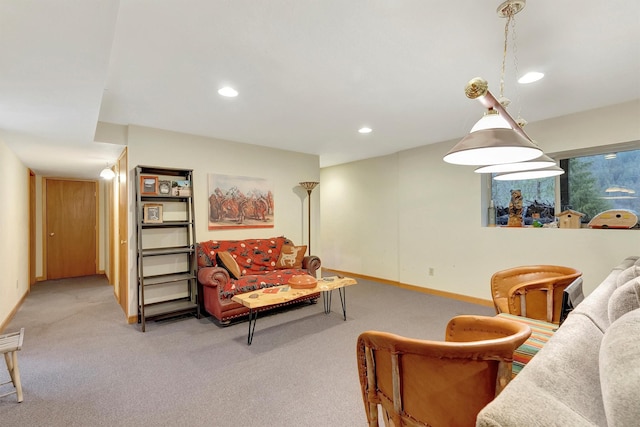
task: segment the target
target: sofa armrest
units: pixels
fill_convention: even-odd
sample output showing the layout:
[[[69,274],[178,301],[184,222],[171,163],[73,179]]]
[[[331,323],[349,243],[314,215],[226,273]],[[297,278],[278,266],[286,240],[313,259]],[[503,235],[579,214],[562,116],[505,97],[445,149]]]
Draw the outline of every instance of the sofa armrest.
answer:
[[[224,268],[220,267],[203,267],[198,270],[198,280],[203,286],[214,287],[218,287],[221,289],[230,281],[230,277],[228,272]]]
[[[310,256],[305,256],[303,259],[302,264],[302,268],[307,270],[310,275],[314,277],[316,277],[316,271],[320,268],[321,264],[321,259],[317,256],[312,256],[314,255]]]

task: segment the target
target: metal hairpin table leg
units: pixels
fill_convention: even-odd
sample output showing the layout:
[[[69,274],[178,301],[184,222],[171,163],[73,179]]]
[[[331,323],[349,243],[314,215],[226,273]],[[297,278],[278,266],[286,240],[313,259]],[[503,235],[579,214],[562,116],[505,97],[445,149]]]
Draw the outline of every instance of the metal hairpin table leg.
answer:
[[[323,291],[322,293],[323,297],[324,313],[327,314],[331,312],[331,301],[332,291],[330,290],[328,291]]]
[[[327,314],[331,312],[332,290],[328,291],[323,291],[324,314]],[[343,314],[343,318],[346,322],[346,288],[340,287],[342,288],[338,288],[339,293],[340,297]]]
[[[338,288],[338,290],[340,294],[341,303],[343,312],[343,318],[345,322],[346,320],[346,288]]]
[[[249,329],[247,341],[248,345],[251,345],[254,333],[258,315],[258,310],[249,309]]]

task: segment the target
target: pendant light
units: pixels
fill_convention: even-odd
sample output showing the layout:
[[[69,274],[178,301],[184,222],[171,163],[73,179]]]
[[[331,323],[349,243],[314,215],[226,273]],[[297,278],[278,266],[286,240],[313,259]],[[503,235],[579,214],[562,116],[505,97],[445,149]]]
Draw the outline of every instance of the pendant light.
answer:
[[[103,179],[107,180],[111,180],[115,177],[115,173],[110,167],[109,169],[108,162],[106,166],[100,173],[100,177]]]
[[[451,149],[443,158],[445,162],[461,165],[472,165],[481,166],[477,172],[482,173],[489,172],[487,165],[500,165],[504,164],[515,165],[516,163],[527,162],[527,164],[506,167],[503,171],[528,169],[546,167],[555,165],[554,161],[545,155],[542,151],[524,131],[520,123],[527,123],[522,119],[514,120],[506,110],[509,100],[503,96],[504,86],[505,67],[508,43],[509,25],[515,25],[514,15],[521,11],[526,4],[525,0],[507,0],[498,7],[497,12],[500,17],[506,18],[502,68],[501,67],[500,101],[493,96],[489,90],[486,80],[479,78],[472,79],[466,86],[465,91],[466,96],[471,99],[477,99],[487,108],[487,112],[473,127],[470,133]]]
[[[514,172],[528,170],[532,170],[556,166],[556,161],[544,154],[541,156],[534,159],[522,162],[497,164],[479,167],[473,172],[480,173],[497,173]]]
[[[496,174],[493,179],[499,181],[511,181],[518,180],[537,179],[558,176],[564,173],[564,170],[559,167],[555,165],[550,167],[531,170],[515,171]]]

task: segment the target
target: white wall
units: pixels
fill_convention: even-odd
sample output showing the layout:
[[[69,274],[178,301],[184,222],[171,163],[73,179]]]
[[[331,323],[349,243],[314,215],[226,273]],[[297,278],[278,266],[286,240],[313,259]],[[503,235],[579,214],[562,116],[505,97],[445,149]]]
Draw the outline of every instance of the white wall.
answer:
[[[29,291],[29,251],[29,229],[28,170],[4,142],[0,141],[0,180],[3,184],[2,202],[0,202],[0,264],[2,268],[0,276],[0,326],[4,325],[20,300]]]
[[[307,244],[307,193],[297,184],[302,181],[319,181],[320,172],[318,156],[273,149],[247,144],[243,144],[137,126],[128,126],[129,201],[135,200],[135,167],[138,165],[194,169],[193,185],[195,204],[196,240],[258,238],[284,235],[297,244]],[[275,211],[274,228],[260,229],[208,230],[208,196],[207,179],[209,173],[265,178],[270,180],[273,186]],[[135,204],[131,203],[129,214],[129,316],[134,316],[137,312],[135,241]],[[312,194],[312,249],[315,255],[321,243],[318,238],[319,218],[319,192],[316,188]]]
[[[489,280],[494,271],[525,264],[555,264],[572,266],[584,272],[585,292],[590,292],[608,273],[613,266],[629,255],[640,255],[640,231],[578,229],[482,228],[481,176],[473,172],[473,167],[455,166],[442,162],[442,157],[459,140],[455,140],[404,151],[397,154],[321,169],[321,231],[323,266],[437,290],[490,300]],[[640,100],[597,110],[531,124],[527,128],[529,135],[539,141],[541,148],[548,153],[623,142],[640,140]],[[429,276],[429,268],[433,268],[434,276]]]

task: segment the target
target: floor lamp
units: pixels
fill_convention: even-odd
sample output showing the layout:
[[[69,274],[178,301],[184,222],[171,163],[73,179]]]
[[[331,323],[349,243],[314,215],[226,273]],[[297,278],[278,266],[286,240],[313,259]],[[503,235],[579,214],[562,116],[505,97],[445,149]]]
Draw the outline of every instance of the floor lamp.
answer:
[[[299,184],[307,191],[308,197],[308,247],[309,255],[311,255],[311,247],[310,243],[311,239],[311,194],[313,190],[320,182],[300,182]]]

